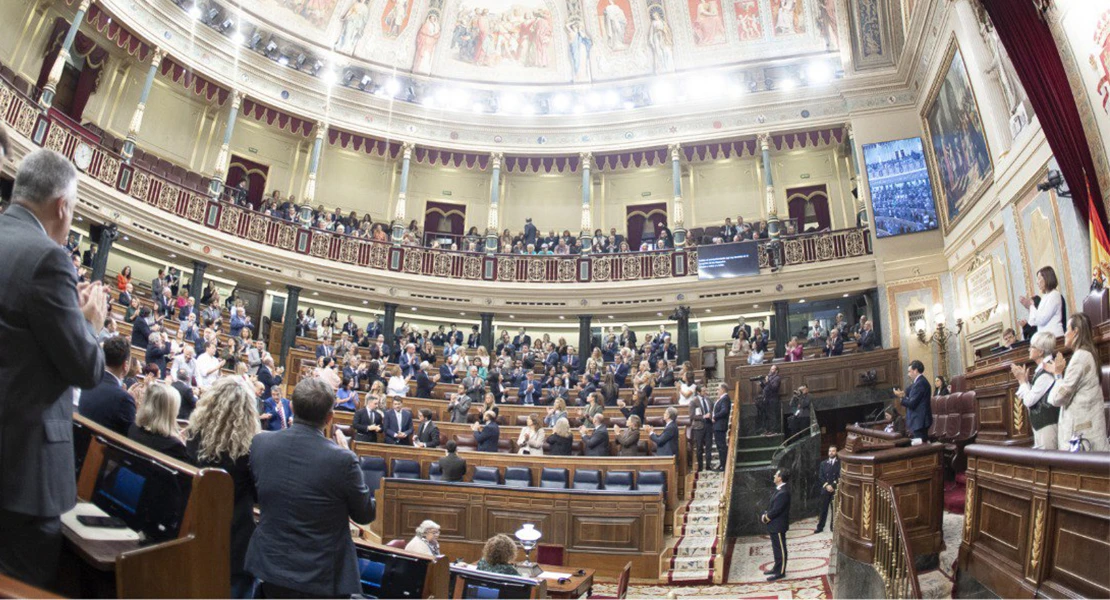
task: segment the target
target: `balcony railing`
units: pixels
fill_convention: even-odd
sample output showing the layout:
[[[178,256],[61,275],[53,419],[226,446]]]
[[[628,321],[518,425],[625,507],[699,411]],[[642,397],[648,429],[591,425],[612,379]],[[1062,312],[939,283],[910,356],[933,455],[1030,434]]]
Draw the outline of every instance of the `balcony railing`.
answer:
[[[223,233],[282,250],[349,265],[406,274],[474,281],[568,284],[591,282],[624,282],[695,276],[697,272],[697,248],[623,253],[579,255],[543,255],[489,254],[396,245],[304,226],[240,207],[170,181],[148,170],[126,163],[121,156],[100,145],[78,126],[51,113],[42,113],[32,99],[15,90],[7,81],[0,81],[0,116],[14,130],[36,144],[57,151],[71,159],[83,173],[139,201],[192,222]],[[775,263],[790,266],[863,256],[873,252],[868,229],[855,228],[783,238],[779,247],[781,258]],[[771,242],[761,241],[757,249],[760,268],[771,268]]]

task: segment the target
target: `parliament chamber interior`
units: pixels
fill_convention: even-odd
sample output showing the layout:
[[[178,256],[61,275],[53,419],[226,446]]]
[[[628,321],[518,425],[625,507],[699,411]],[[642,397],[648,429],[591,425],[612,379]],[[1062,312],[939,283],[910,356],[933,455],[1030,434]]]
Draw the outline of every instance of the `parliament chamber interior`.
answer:
[[[0,598],[1110,598],[1110,0],[3,0],[0,20]]]

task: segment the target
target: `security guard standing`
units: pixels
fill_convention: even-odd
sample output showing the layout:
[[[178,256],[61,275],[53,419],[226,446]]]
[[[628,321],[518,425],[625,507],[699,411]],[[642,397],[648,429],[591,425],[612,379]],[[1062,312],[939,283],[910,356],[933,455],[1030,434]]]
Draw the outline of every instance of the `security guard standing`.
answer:
[[[766,524],[771,540],[774,559],[774,565],[772,569],[763,573],[768,576],[767,581],[775,581],[785,578],[787,560],[786,533],[789,527],[789,520],[791,496],[788,484],[791,475],[787,469],[781,468],[774,474],[774,481],[776,488],[771,495],[767,511],[763,513],[761,520]]]

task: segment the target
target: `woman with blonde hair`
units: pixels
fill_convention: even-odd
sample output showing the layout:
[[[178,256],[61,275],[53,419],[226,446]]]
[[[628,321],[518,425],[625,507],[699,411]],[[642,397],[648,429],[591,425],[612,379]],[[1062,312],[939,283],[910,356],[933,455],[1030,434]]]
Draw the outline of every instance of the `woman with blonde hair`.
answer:
[[[527,422],[526,426],[522,428],[521,433],[517,441],[519,454],[537,456],[543,455],[543,447],[545,436],[543,425],[537,414],[530,414],[527,418]]]
[[[475,359],[480,362],[480,369],[488,369],[490,365],[490,358],[486,349],[484,346],[478,346],[477,351]]]
[[[544,420],[544,424],[549,427],[554,427],[558,420],[567,418],[567,410],[566,403],[562,398],[558,398],[554,401],[553,405],[547,408],[547,415]]]
[[[564,417],[558,419],[554,425],[552,434],[547,437],[548,449],[547,455],[553,455],[570,456],[573,442],[573,437],[571,433],[568,419]]]
[[[181,400],[179,392],[171,386],[160,381],[152,381],[146,386],[143,402],[139,405],[135,418],[128,432],[128,438],[177,460],[187,461],[185,445],[178,432],[176,420]]]
[[[1110,451],[1110,444],[1107,439],[1107,426],[1104,409],[1104,403],[1099,378],[1099,366],[1090,321],[1086,314],[1076,313],[1069,318],[1065,339],[1065,346],[1072,350],[1070,365],[1061,354],[1057,354],[1050,368],[1055,377],[1055,383],[1050,392],[1047,400],[1050,405],[1060,407],[1057,436],[1059,449],[1068,449],[1073,437],[1082,436],[1090,445],[1089,450],[1099,452]]]
[[[604,359],[600,347],[594,347],[589,358],[588,357],[586,365],[588,372],[591,367],[597,370],[599,370],[604,367]]]
[[[188,460],[196,466],[222,469],[231,476],[234,490],[231,530],[231,597],[236,598],[253,598],[254,578],[244,569],[244,561],[249,541],[254,531],[253,506],[258,499],[250,469],[249,457],[251,442],[260,429],[256,402],[251,390],[234,378],[226,377],[219,380],[203,394],[197,408],[192,414],[185,433]]]
[[[409,377],[402,377],[400,367],[395,364],[389,368],[390,375],[386,389],[386,395],[391,397],[400,396],[407,396],[409,392]]]

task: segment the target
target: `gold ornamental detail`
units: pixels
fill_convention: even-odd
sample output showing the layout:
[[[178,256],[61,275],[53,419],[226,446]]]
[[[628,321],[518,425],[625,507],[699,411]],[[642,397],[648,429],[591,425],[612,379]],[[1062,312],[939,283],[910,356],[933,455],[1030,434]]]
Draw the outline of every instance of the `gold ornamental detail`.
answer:
[[[1043,502],[1038,502],[1034,518],[1032,552],[1030,563],[1032,569],[1036,570],[1040,562],[1043,549],[1044,539],[1044,512],[1045,510]]]
[[[870,486],[868,486],[863,489],[862,517],[861,518],[865,535],[869,533],[871,529],[872,496],[872,490]]]

